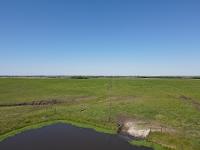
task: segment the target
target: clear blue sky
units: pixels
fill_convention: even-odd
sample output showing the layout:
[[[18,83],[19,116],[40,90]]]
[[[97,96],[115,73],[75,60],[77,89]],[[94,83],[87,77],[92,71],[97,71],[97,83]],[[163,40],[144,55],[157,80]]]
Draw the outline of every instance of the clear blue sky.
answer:
[[[172,75],[200,75],[200,0],[99,0],[4,0],[0,0],[0,75],[56,75],[60,74],[69,75]]]

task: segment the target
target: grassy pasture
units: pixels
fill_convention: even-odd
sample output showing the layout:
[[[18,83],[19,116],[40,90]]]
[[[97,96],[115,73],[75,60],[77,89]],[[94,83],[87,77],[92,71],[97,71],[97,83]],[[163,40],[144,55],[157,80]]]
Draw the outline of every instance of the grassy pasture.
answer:
[[[176,149],[193,150],[200,150],[200,80],[196,79],[152,79],[122,78],[71,79],[70,78],[66,79],[16,78],[0,78],[0,138],[13,131],[29,126],[41,123],[52,122],[58,120],[65,120],[89,125],[114,132],[117,130],[117,121],[120,116],[125,116],[130,118],[134,118],[145,121],[151,125],[158,124],[164,127],[171,128],[177,132],[164,133],[156,132],[151,133],[146,142],[147,145],[153,146],[153,143]],[[37,101],[47,101],[54,99],[62,102],[63,103],[44,105],[10,106],[6,107],[2,105],[12,105],[18,103]],[[140,144],[145,142],[135,142]]]

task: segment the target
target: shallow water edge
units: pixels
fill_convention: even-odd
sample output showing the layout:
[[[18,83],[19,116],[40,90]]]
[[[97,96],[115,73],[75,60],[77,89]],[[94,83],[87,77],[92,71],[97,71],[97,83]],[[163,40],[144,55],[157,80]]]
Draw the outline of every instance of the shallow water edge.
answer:
[[[88,123],[77,122],[69,120],[52,120],[54,121],[49,121],[41,122],[37,124],[32,125],[17,129],[2,135],[0,135],[0,142],[5,140],[18,134],[26,131],[38,129],[43,127],[60,123],[62,123],[75,126],[76,127],[84,128],[88,129],[88,128],[101,133],[113,134],[117,134],[117,130],[111,129],[106,128],[97,126],[96,125],[92,125]],[[152,147],[152,143],[151,145],[146,144],[147,142],[145,141],[143,141],[139,143],[144,143],[139,145],[139,146]],[[153,143],[154,146],[153,147],[156,145],[156,147],[163,147],[157,144]],[[132,144],[134,145],[138,145],[131,141],[128,142]]]
[[[47,126],[37,129],[30,130],[25,132],[23,132],[5,140],[0,143],[0,148],[7,150],[13,149],[20,150],[24,150],[28,149],[33,150],[37,149],[40,150],[53,150],[58,149],[62,150],[69,149],[75,149],[80,150],[84,149],[93,150],[109,149],[122,150],[120,149],[129,150],[152,150],[152,148],[148,148],[148,147],[132,145],[127,141],[119,136],[118,134],[109,134],[97,132],[92,129],[86,128],[82,128],[74,126],[69,124],[61,123],[51,125]]]

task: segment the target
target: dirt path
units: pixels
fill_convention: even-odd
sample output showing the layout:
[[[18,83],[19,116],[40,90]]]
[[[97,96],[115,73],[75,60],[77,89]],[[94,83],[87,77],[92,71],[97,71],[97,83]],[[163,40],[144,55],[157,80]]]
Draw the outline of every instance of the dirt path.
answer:
[[[42,105],[40,106],[47,105],[52,105],[57,104],[64,103],[64,101],[61,101],[54,99],[50,100],[42,100],[38,101],[26,102],[17,103],[11,104],[0,104],[0,107],[5,107],[20,106],[37,106]]]
[[[81,96],[79,97],[75,97],[64,99],[54,99],[56,98],[52,99],[40,100],[36,100],[28,102],[11,103],[9,105],[9,103],[7,104],[0,104],[0,107],[7,107],[22,106],[42,106],[49,105],[64,104],[64,103],[70,105],[75,104],[79,104],[83,101],[91,99],[95,99],[98,97],[94,96]]]

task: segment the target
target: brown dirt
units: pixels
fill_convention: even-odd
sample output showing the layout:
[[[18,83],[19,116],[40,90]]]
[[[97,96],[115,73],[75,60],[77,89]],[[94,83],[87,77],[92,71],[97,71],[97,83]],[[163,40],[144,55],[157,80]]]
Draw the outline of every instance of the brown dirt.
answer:
[[[180,99],[191,104],[192,104],[193,107],[199,111],[200,111],[200,103],[190,97],[183,95],[182,95],[178,98]]]
[[[126,122],[132,122],[139,128],[150,129],[151,132],[155,132],[170,133],[176,133],[177,131],[177,130],[171,127],[167,126],[164,125],[157,122],[153,122],[148,120],[143,120],[132,117],[129,117],[124,115],[120,115],[117,117],[118,133],[122,133],[124,131],[128,130],[125,125]]]
[[[17,103],[11,104],[0,104],[0,107],[4,107],[19,106],[37,106],[42,105],[40,106],[47,105],[51,105],[63,103],[65,101],[55,100],[57,99],[53,99],[51,100],[42,100],[38,101],[26,102]]]
[[[21,106],[39,106],[52,105],[64,103],[67,104],[76,104],[83,100],[93,99],[97,97],[91,96],[82,96],[80,97],[76,97],[64,99],[57,99],[41,100],[37,100],[29,102],[21,102],[17,103],[5,104],[0,104],[0,107],[6,107]]]

